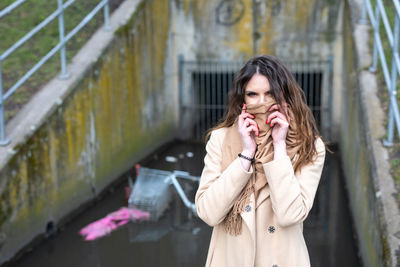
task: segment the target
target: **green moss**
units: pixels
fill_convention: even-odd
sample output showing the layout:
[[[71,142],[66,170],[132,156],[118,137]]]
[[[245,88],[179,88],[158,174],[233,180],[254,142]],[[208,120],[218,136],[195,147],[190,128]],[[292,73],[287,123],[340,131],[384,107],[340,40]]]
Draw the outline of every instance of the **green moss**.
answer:
[[[385,236],[381,236],[382,244],[382,253],[384,265],[385,266],[389,267],[390,265],[390,249],[387,238]]]
[[[120,26],[117,30],[116,28],[115,34],[118,36],[125,36],[129,35],[129,31],[133,30],[132,29],[132,24],[133,26],[135,22],[143,11],[145,4],[146,6],[146,1],[142,0],[137,6],[134,13],[125,25]]]
[[[83,79],[77,83],[63,102],[27,140],[25,144],[15,147],[16,153],[1,172],[0,191],[0,230],[24,243],[28,232],[42,231],[50,213],[53,218],[58,218],[92,196],[91,187],[100,190],[150,150],[170,139],[174,132],[174,106],[157,107],[160,98],[164,97],[165,93],[163,73],[165,65],[169,24],[168,1],[143,1],[129,23],[119,29],[116,37],[106,49],[104,55],[82,75]],[[154,106],[145,119],[143,111],[147,102]],[[135,31],[134,38],[129,32]]]

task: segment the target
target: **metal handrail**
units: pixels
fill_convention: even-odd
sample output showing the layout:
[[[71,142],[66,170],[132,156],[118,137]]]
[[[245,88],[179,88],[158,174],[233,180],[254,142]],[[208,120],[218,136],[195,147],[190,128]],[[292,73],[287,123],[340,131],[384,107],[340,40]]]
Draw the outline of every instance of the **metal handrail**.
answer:
[[[392,0],[395,13],[393,31],[389,22],[382,0],[375,0],[375,13],[370,0],[364,0],[363,5],[362,18],[360,22],[364,24],[367,23],[367,15],[373,27],[374,37],[373,59],[372,66],[368,69],[372,72],[376,71],[379,57],[386,85],[390,96],[389,113],[387,135],[387,139],[383,140],[383,144],[386,146],[393,146],[394,130],[394,122],[396,125],[398,136],[400,136],[400,117],[398,104],[396,99],[397,91],[397,75],[400,74],[400,61],[398,49],[399,49],[400,13],[400,5],[398,0]],[[387,38],[389,41],[391,52],[391,68],[389,69],[385,56],[380,31],[380,22],[382,19]]]
[[[81,30],[103,7],[104,11],[104,24],[105,30],[112,30],[109,21],[109,0],[101,0],[85,17],[79,24],[66,35],[64,32],[64,18],[63,14],[65,9],[66,9],[77,0],[70,0],[64,3],[63,0],[57,0],[58,4],[57,10],[51,14],[16,42],[2,54],[0,54],[0,146],[5,146],[9,144],[11,140],[6,137],[5,129],[4,106],[4,102],[28,79],[58,51],[60,51],[61,65],[61,79],[68,79],[69,77],[66,66],[66,51],[65,47],[67,42]],[[59,21],[59,37],[60,41],[13,85],[12,85],[3,96],[2,73],[2,62],[16,50],[57,17]],[[0,11],[0,19],[11,12],[25,2],[27,0],[18,0],[1,10]]]
[[[0,12],[0,19],[22,4],[22,3],[26,1],[27,0],[18,0],[14,2],[2,10]]]
[[[176,178],[181,178],[188,179],[195,182],[199,182],[200,178],[201,177],[191,176],[189,173],[181,171],[177,171],[175,170],[170,176],[169,174],[169,178],[171,182],[175,188],[178,194],[181,198],[186,207],[190,209],[193,214],[197,216],[197,210],[195,204],[188,199],[184,191],[179,183]]]

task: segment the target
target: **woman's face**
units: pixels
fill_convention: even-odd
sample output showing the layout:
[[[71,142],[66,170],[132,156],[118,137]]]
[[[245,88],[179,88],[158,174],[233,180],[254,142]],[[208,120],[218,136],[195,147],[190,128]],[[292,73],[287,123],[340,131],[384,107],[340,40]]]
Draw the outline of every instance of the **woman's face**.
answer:
[[[245,89],[245,96],[244,100],[246,105],[251,104],[259,104],[264,103],[272,99],[273,99],[273,97],[270,91],[270,85],[268,80],[266,76],[259,74],[254,74],[247,84],[246,88]]]

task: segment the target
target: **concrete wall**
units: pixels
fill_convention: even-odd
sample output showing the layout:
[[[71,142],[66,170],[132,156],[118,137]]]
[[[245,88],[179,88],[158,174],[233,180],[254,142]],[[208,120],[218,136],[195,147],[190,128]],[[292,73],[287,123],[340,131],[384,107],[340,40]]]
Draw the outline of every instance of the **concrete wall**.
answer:
[[[88,200],[92,199],[116,178],[129,168],[137,161],[173,137],[176,122],[175,103],[169,100],[173,93],[164,74],[165,70],[168,66],[168,37],[170,22],[169,2],[165,1],[145,1],[137,6],[139,1],[126,0],[113,15],[112,22],[114,32],[103,32],[94,36],[84,48],[71,65],[69,71],[72,75],[70,85],[60,97],[55,96],[62,88],[53,84],[64,82],[55,79],[34,99],[27,105],[31,108],[22,110],[15,120],[9,123],[7,130],[12,142],[8,147],[2,149],[2,168],[0,174],[0,264],[10,258],[22,247],[39,234],[44,233],[47,223],[51,221],[57,224],[62,218]],[[98,50],[97,56],[89,57],[93,50]],[[48,108],[46,112],[31,113]],[[18,136],[25,132],[23,137]],[[33,117],[27,122],[29,116]]]
[[[172,21],[173,42],[175,49],[190,59],[245,60],[256,54],[269,53],[285,59],[296,60],[326,60],[329,56],[333,56],[332,93],[332,111],[333,123],[331,127],[331,141],[339,143],[354,221],[359,243],[360,255],[365,266],[396,266],[399,262],[399,240],[396,236],[400,228],[398,208],[392,196],[394,186],[389,171],[386,152],[380,143],[385,131],[381,124],[384,115],[376,95],[376,82],[366,70],[370,63],[370,53],[368,49],[368,36],[361,37],[358,35],[368,35],[369,27],[358,25],[361,9],[361,0],[337,1],[312,0],[260,1],[245,0],[239,1],[205,1],[175,0],[173,8],[175,16]],[[232,12],[227,12],[229,3]],[[323,98],[327,97],[325,90]]]
[[[384,116],[377,94],[377,84],[375,75],[369,72],[368,68],[371,64],[371,51],[369,50],[370,30],[369,26],[360,24],[362,1],[354,0],[348,0],[345,4],[343,22],[343,39],[341,61],[342,84],[341,88],[342,100],[340,131],[340,148],[353,218],[359,242],[360,255],[366,267],[373,266],[399,266],[400,262],[398,252],[400,248],[400,240],[395,236],[400,227],[400,217],[398,207],[393,196],[395,188],[389,170],[388,155],[386,149],[381,145],[386,131],[383,126]]]
[[[356,231],[360,241],[359,244],[361,253],[365,266],[382,266],[382,243],[380,236],[379,218],[378,216],[373,183],[371,175],[371,166],[368,155],[362,111],[359,88],[357,77],[358,64],[352,35],[353,31],[350,19],[349,9],[345,7],[345,14],[343,28],[344,33],[343,56],[343,76],[343,87],[342,118],[340,146],[347,184],[350,197],[353,216],[355,219]]]
[[[338,49],[337,45],[341,39],[341,31],[337,29],[341,22],[342,1],[318,0],[287,0],[283,1],[273,0],[269,1],[251,0],[225,1],[221,0],[173,0],[171,4],[173,14],[171,24],[171,42],[173,46],[173,53],[176,58],[181,54],[188,60],[212,59],[225,61],[240,60],[245,61],[254,55],[265,54],[272,54],[286,60],[296,61],[317,60],[327,60],[332,56],[336,54]],[[326,107],[331,100],[333,106],[340,107],[341,99],[340,91],[334,90],[330,98],[328,90],[323,90],[322,99]],[[339,112],[333,112],[332,116],[333,122],[332,141],[337,141],[340,116]],[[337,68],[336,62],[333,60],[334,67]],[[174,66],[173,70],[178,70],[178,66]],[[336,84],[340,77],[335,77]]]
[[[190,24],[178,23],[171,29],[177,33],[177,39],[181,36],[192,36],[196,44],[192,49],[197,58],[216,59],[241,59],[246,60],[254,55],[267,53],[276,55],[280,57],[294,60],[307,59],[326,59],[331,53],[332,44],[336,37],[335,32],[335,27],[338,21],[338,13],[341,1],[313,0],[260,1],[246,0],[233,1],[209,0],[174,0],[174,5]],[[182,21],[181,17],[174,16],[174,20]],[[232,12],[227,12],[230,7]]]
[[[87,44],[69,67],[72,78],[68,81],[53,80],[7,126],[8,135],[13,140],[9,147],[0,148],[0,264],[13,256],[16,251],[39,234],[44,233],[47,222],[57,222],[84,202],[93,198],[117,177],[139,159],[174,136],[179,117],[178,102],[178,55],[182,55],[187,59],[246,60],[253,55],[267,53],[289,60],[324,60],[334,56],[333,90],[332,94],[333,118],[332,141],[340,141],[353,212],[360,241],[361,254],[367,266],[381,266],[386,246],[378,223],[381,218],[376,199],[376,183],[373,177],[374,162],[368,149],[368,138],[363,119],[363,111],[357,79],[360,67],[356,51],[349,5],[343,1],[319,0],[291,0],[279,1],[241,0],[237,1],[215,0],[198,0],[144,1],[126,0],[112,17],[114,32],[99,31]],[[324,99],[329,95],[325,90]]]

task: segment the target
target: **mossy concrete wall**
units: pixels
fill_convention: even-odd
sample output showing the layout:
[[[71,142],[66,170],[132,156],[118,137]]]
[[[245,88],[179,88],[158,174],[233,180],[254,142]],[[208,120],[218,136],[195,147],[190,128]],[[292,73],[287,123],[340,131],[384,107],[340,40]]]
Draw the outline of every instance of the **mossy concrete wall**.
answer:
[[[341,33],[337,31],[337,26],[340,21],[340,11],[342,7],[342,1],[320,0],[270,0],[266,1],[242,0],[235,1],[213,0],[175,0],[171,2],[173,14],[171,25],[171,33],[175,56],[182,54],[185,59],[192,60],[211,59],[224,61],[240,60],[245,61],[254,55],[265,54],[272,54],[289,61],[327,60],[336,53],[336,44],[340,38]],[[340,107],[340,94],[334,90],[331,96],[333,106]],[[339,126],[339,113],[332,113],[333,124]],[[322,97],[323,102],[328,106],[328,91],[324,89]],[[332,137],[338,136],[338,127],[332,127],[333,131]]]
[[[356,46],[368,46],[368,39],[361,40],[362,44],[356,44],[354,25],[358,22],[361,9],[360,1],[289,0],[283,1],[255,1],[251,0],[231,1],[207,1],[175,0],[172,10],[178,15],[173,17],[172,23],[173,41],[175,49],[180,52],[188,59],[245,60],[254,55],[266,53],[276,55],[281,58],[292,60],[326,60],[329,56],[333,56],[332,93],[332,109],[333,123],[331,127],[331,141],[339,143],[344,166],[351,207],[357,235],[361,258],[366,266],[380,266],[389,265],[389,257],[394,258],[390,261],[395,266],[395,252],[398,247],[390,247],[388,240],[397,238],[388,233],[385,225],[392,224],[394,217],[387,213],[383,216],[382,200],[392,196],[384,191],[383,182],[389,184],[377,167],[383,166],[386,159],[384,155],[374,154],[371,142],[380,143],[383,131],[377,134],[377,110],[374,103],[373,116],[366,118],[371,109],[370,103],[375,95],[362,91],[359,82],[360,74],[364,71],[365,65],[359,63],[369,56],[357,50]],[[325,90],[323,97],[327,97]]]
[[[341,129],[340,147],[348,191],[350,197],[352,214],[355,221],[355,227],[359,241],[359,247],[365,266],[382,266],[382,243],[380,237],[379,217],[378,216],[373,181],[371,174],[371,165],[368,154],[362,110],[359,85],[357,80],[358,68],[355,46],[353,39],[353,31],[350,19],[349,9],[347,8],[345,12],[345,18],[343,26],[344,33],[343,56],[343,76],[343,95]]]
[[[75,83],[63,99],[56,99],[60,102],[31,133],[24,142],[12,147],[13,155],[0,171],[0,231],[1,235],[0,264],[8,259],[37,235],[45,232],[47,223],[51,221],[57,224],[61,218],[95,196],[137,161],[174,136],[176,103],[168,100],[172,92],[167,89],[164,73],[167,65],[168,39],[170,14],[168,1],[153,1],[141,2],[125,25],[118,27],[118,23],[114,24],[115,34],[99,58],[79,74],[82,78]],[[127,8],[128,3],[124,3],[120,8]],[[135,1],[126,1],[136,5]]]
[[[280,1],[276,0],[266,1],[243,0],[233,1],[209,0],[173,0],[173,5],[178,14],[183,14],[187,23],[176,23],[172,29],[176,34],[176,38],[192,36],[197,45],[191,46],[196,58],[217,59],[241,59],[246,60],[254,55],[261,54],[272,54],[282,58],[295,60],[324,59],[332,53],[331,48],[336,36],[335,32],[341,1],[319,0],[290,0]],[[173,21],[183,21],[184,19],[174,16]]]
[[[389,171],[387,152],[382,146],[385,130],[383,126],[384,116],[377,94],[377,85],[375,76],[367,70],[371,63],[371,52],[369,48],[369,26],[365,24],[360,24],[362,1],[356,0],[347,0],[345,4],[343,22],[343,49],[341,59],[342,85],[339,89],[343,93],[340,130],[340,148],[353,219],[358,240],[360,254],[365,267],[376,266],[399,266],[399,257],[398,252],[400,241],[395,235],[398,230],[400,217],[397,205],[392,194],[394,187]]]

